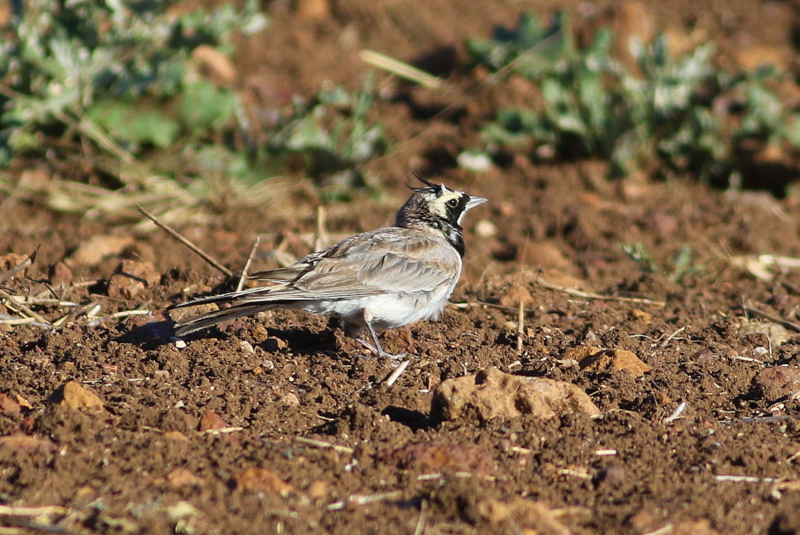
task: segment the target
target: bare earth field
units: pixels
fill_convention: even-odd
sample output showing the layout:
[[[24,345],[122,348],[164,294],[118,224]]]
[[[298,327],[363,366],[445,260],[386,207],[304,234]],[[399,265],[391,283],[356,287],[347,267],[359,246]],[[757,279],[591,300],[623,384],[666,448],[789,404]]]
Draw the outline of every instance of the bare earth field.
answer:
[[[291,90],[311,96],[325,80],[357,90],[371,69],[357,58],[364,47],[419,65],[451,81],[449,92],[435,93],[375,74],[392,95],[373,110],[396,143],[389,155],[369,164],[384,193],[325,205],[327,237],[316,235],[319,193],[307,180],[277,179],[274,196],[258,208],[210,210],[173,226],[234,271],[241,269],[257,236],[262,237],[252,270],[276,267],[275,249],[296,258],[348,235],[389,224],[406,197],[410,170],[491,200],[466,217],[467,258],[463,277],[442,320],[382,334],[386,351],[417,354],[391,386],[392,363],[361,358],[362,349],[320,317],[280,310],[220,325],[176,345],[165,307],[232,286],[228,280],[162,231],[133,217],[78,217],[58,214],[36,202],[2,202],[0,254],[40,252],[25,274],[2,282],[3,291],[17,296],[41,294],[99,309],[94,322],[68,320],[55,330],[33,324],[0,326],[0,533],[71,533],[602,534],[800,534],[800,344],[793,329],[800,320],[800,270],[778,269],[760,255],[800,258],[800,200],[753,190],[728,194],[678,177],[665,181],[642,176],[615,182],[605,180],[605,163],[587,161],[533,165],[523,154],[480,175],[456,167],[455,155],[478,142],[474,123],[500,105],[526,99],[520,83],[488,88],[464,67],[464,37],[489,35],[496,25],[512,26],[523,8],[544,14],[561,5],[577,16],[590,8],[577,2],[488,2],[465,9],[461,2],[343,1],[305,11],[283,2],[270,3],[271,27],[241,48],[241,89],[263,96]],[[797,4],[790,2],[646,2],[659,27],[700,28],[720,44],[722,62],[760,46],[796,61]],[[474,405],[449,418],[435,394],[447,380],[467,380],[492,366],[507,374],[568,382],[587,394],[599,412],[592,417],[570,402],[547,414],[529,409],[513,387],[489,403],[496,416]],[[638,244],[652,256],[653,273],[622,251],[621,244]],[[34,309],[50,322],[69,311],[55,304]],[[688,270],[676,268],[680,251],[692,251]],[[150,310],[152,315],[111,315],[132,310]],[[759,312],[791,324],[770,324]]]

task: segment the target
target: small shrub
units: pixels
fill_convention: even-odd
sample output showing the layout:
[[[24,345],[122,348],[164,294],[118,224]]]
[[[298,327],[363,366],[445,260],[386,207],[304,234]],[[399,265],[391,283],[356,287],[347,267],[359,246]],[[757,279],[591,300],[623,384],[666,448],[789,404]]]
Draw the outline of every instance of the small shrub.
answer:
[[[800,114],[784,105],[771,87],[782,76],[775,69],[761,68],[753,72],[727,72],[714,63],[714,44],[704,43],[680,57],[670,57],[666,36],[659,36],[651,43],[632,42],[632,52],[638,63],[638,72],[632,72],[610,56],[613,34],[608,28],[600,28],[585,49],[574,47],[566,15],[558,12],[549,25],[543,26],[531,15],[522,16],[516,30],[498,31],[491,41],[468,40],[467,44],[474,61],[496,71],[515,73],[535,82],[541,95],[541,106],[498,110],[494,120],[481,130],[486,149],[491,155],[502,149],[529,150],[534,157],[601,157],[611,162],[612,175],[624,175],[654,163],[670,172],[688,172],[707,182],[725,183],[737,165],[736,150],[744,141],[753,140],[765,144],[781,144],[794,149],[800,148]]]

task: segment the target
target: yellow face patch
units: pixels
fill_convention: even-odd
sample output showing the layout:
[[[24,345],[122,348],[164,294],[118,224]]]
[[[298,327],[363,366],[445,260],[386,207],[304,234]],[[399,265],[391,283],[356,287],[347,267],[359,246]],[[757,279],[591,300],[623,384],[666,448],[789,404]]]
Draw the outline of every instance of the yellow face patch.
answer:
[[[429,203],[429,209],[432,214],[446,219],[448,215],[446,203],[453,199],[459,200],[463,193],[452,191],[442,186],[442,194],[440,196]]]

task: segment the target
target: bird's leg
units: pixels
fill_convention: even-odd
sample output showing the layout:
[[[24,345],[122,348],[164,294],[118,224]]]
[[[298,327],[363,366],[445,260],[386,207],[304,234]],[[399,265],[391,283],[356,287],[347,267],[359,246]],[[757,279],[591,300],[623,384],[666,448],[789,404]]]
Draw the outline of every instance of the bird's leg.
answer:
[[[388,358],[396,361],[406,357],[409,354],[405,353],[396,355],[387,353],[383,350],[376,332],[372,324],[373,315],[367,308],[362,311],[362,317],[372,339],[372,344],[360,337],[355,339],[376,356]]]

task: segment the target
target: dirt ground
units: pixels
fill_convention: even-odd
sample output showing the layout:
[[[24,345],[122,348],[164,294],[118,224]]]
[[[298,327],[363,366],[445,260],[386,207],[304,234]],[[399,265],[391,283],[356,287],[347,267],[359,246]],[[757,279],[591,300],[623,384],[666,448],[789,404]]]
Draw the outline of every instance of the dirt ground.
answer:
[[[382,334],[388,352],[414,351],[417,356],[390,387],[391,362],[362,359],[359,347],[320,317],[282,310],[234,321],[176,344],[164,307],[231,286],[223,276],[160,230],[124,217],[70,217],[29,202],[3,202],[0,252],[26,255],[40,246],[38,258],[26,274],[1,284],[10,295],[48,295],[80,304],[84,315],[53,330],[34,324],[0,326],[0,532],[113,533],[647,534],[800,534],[800,344],[791,324],[784,330],[757,314],[800,323],[800,271],[774,268],[762,254],[800,259],[800,201],[791,195],[779,200],[764,191],[722,192],[683,179],[607,181],[603,162],[585,161],[542,165],[516,154],[503,166],[478,175],[456,167],[455,155],[478,142],[474,125],[500,104],[526,98],[518,83],[486,88],[466,66],[463,39],[514,24],[523,8],[543,14],[565,6],[579,24],[621,17],[625,4],[484,2],[465,9],[461,2],[271,2],[271,28],[245,45],[238,60],[242,90],[267,109],[290,92],[312,95],[325,80],[357,90],[371,71],[392,98],[379,102],[375,111],[395,144],[390,154],[369,165],[384,194],[356,193],[353,202],[326,204],[327,242],[389,223],[404,200],[410,170],[491,200],[467,216],[465,273],[442,320]],[[275,197],[256,209],[212,211],[174,226],[233,270],[241,269],[257,236],[262,237],[253,269],[275,267],[274,249],[299,258],[313,249],[320,195],[308,181],[276,181]],[[658,28],[699,29],[720,42],[720,61],[735,61],[741,50],[774,53],[794,69],[798,4],[790,2],[684,0],[644,4]],[[483,419],[468,414],[446,421],[431,406],[438,384],[492,367],[507,373],[569,382],[588,394],[601,413],[595,418],[567,410],[547,419],[536,415]],[[357,58],[365,47],[417,64],[453,82],[444,94],[421,89],[374,72]],[[642,362],[586,365],[574,350],[589,347],[630,352]],[[652,258],[651,271],[622,251],[622,245],[640,244]],[[51,322],[68,310],[55,304],[34,309]],[[115,254],[92,253],[111,242],[117,244]],[[111,315],[132,310],[151,311],[149,316]],[[523,330],[518,334],[518,303],[524,305]],[[116,274],[122,261],[135,280]],[[687,264],[675,263],[681,251],[692,253]],[[95,306],[96,321],[87,324],[85,312]]]

